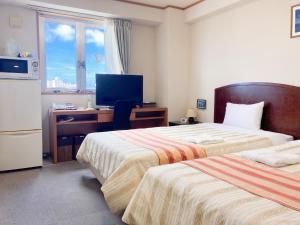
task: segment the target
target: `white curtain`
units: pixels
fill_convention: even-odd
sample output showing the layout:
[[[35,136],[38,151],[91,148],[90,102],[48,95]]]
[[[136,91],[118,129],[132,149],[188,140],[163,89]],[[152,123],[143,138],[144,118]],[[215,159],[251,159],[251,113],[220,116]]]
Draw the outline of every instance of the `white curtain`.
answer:
[[[114,22],[112,19],[105,19],[105,41],[104,39],[105,47],[106,67],[108,73],[116,74],[120,74],[124,73],[124,69],[123,69],[122,65],[118,48],[118,43],[116,37],[115,27]]]

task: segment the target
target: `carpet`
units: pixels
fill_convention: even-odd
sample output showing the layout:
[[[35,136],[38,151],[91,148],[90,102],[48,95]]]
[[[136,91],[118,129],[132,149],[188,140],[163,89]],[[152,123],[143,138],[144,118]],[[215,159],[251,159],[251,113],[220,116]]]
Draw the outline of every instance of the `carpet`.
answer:
[[[4,173],[0,173],[0,225],[120,225],[124,224],[119,217],[112,214],[109,210],[106,204],[100,189],[101,185],[90,171],[74,161],[56,164],[46,163],[43,168]]]

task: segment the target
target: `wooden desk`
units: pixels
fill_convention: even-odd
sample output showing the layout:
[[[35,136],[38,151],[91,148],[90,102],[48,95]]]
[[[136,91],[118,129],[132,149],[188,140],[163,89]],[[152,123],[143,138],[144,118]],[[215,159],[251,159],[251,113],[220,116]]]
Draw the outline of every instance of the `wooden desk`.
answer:
[[[104,126],[108,124],[112,123],[113,117],[113,109],[89,110],[53,110],[49,109],[50,127],[50,140],[51,156],[54,163],[58,163],[57,154],[57,138],[60,136],[71,136],[75,135],[92,133],[97,131],[99,126]],[[133,108],[130,118],[132,128],[144,128],[162,126],[168,126],[168,112],[167,108],[151,107],[145,107],[141,108]],[[69,122],[60,122],[60,117],[66,117],[69,116],[74,117],[74,120]]]

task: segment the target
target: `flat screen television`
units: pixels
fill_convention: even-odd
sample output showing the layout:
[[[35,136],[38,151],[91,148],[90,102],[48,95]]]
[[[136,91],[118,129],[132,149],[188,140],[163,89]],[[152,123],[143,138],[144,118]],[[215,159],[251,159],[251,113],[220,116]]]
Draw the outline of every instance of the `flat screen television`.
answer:
[[[114,106],[117,100],[132,100],[134,105],[142,106],[143,102],[143,75],[131,75],[125,74],[127,75],[107,74],[96,74],[96,106]]]

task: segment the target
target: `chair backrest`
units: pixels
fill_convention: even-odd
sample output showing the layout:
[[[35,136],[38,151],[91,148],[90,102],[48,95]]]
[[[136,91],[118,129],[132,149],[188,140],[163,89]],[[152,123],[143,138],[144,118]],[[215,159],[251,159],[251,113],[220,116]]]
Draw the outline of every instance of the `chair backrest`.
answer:
[[[113,130],[126,130],[131,128],[130,121],[130,117],[133,106],[133,102],[129,100],[117,100],[114,107],[113,122]]]

